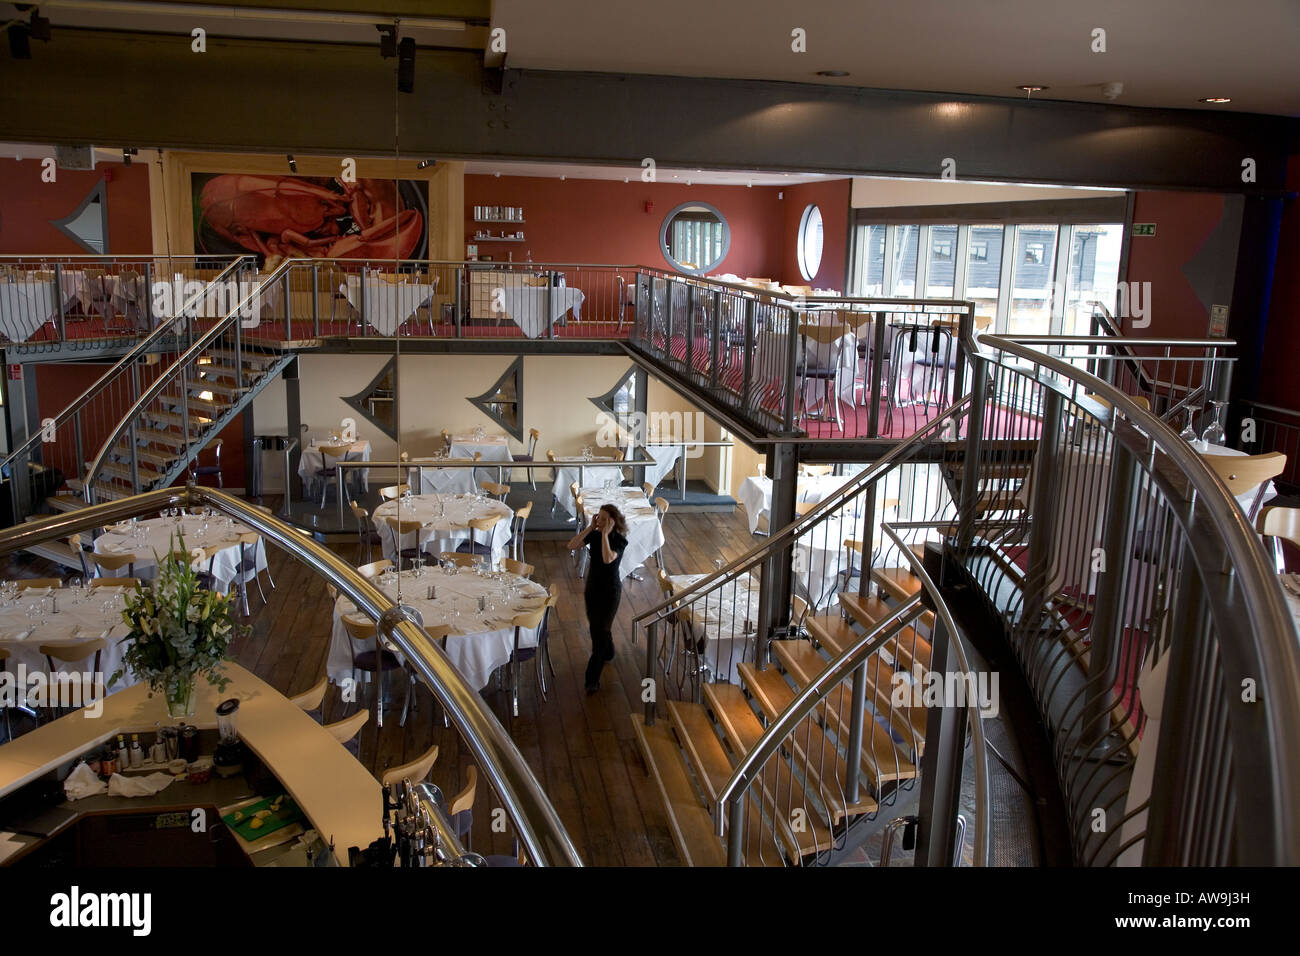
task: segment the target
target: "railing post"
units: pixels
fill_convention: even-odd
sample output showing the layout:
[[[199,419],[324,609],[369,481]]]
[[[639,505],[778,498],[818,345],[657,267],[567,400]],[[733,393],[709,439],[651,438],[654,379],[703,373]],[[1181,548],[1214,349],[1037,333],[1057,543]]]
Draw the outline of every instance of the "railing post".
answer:
[[[651,682],[650,687],[652,691],[648,699],[644,703],[644,722],[646,726],[653,726],[655,722],[656,710],[656,703],[658,695],[657,664],[657,644],[659,621],[651,620],[648,624],[646,630],[646,676]]]
[[[873,339],[872,352],[868,370],[866,388],[868,404],[868,436],[874,438],[879,437],[879,409],[881,394],[881,378],[883,374],[883,356],[886,326],[886,312],[880,311],[875,314],[872,331]]]
[[[967,421],[967,432],[963,462],[963,474],[960,492],[958,531],[958,550],[964,558],[973,545],[976,518],[976,504],[979,494],[979,469],[982,453],[983,425],[986,397],[990,391],[987,370],[987,360],[979,357],[972,357],[971,401]]]
[[[710,376],[709,380],[711,390],[716,393],[719,383],[720,347],[722,318],[721,313],[721,305],[722,301],[720,291],[715,290],[712,295],[712,304],[710,330],[711,334],[710,351]]]
[[[59,341],[66,341],[66,325],[62,292],[62,264],[57,262],[54,264],[53,283],[53,298],[59,331]]]
[[[455,293],[453,318],[454,322],[455,338],[461,338],[463,299],[463,284],[467,273],[464,266],[457,266],[455,270]]]
[[[1043,389],[1042,424],[1032,470],[1031,527],[1027,570],[1025,576],[1024,600],[1020,621],[1021,627],[1030,628],[1037,627],[1051,592],[1052,569],[1056,563],[1056,519],[1059,509],[1056,493],[1059,481],[1057,464],[1060,450],[1063,408],[1061,395],[1053,389]]]
[[[188,458],[191,442],[188,401],[188,391],[186,377],[186,371],[183,367],[180,371],[181,392],[180,396],[182,420],[182,436],[184,455]]]
[[[963,762],[967,729],[967,702],[944,700],[942,706],[929,708],[927,713],[925,747],[921,759],[921,790],[919,802],[920,826],[913,865],[931,867],[951,867],[956,859],[956,820],[960,807]],[[937,614],[932,634],[931,673],[946,676],[951,656],[949,642],[958,638],[949,634],[942,617]],[[962,680],[961,685],[970,690],[970,682]]]
[[[696,287],[693,283],[685,286],[686,296],[686,337],[684,353],[686,374],[689,379],[695,379],[694,353],[695,337],[695,321]]]
[[[554,283],[556,280],[556,274],[553,270],[549,270],[545,273],[546,279],[545,312],[548,333],[546,338],[554,340],[555,336],[554,321],[552,308]]]
[[[737,790],[732,796],[727,808],[728,831],[727,838],[727,867],[740,867],[744,865],[744,845],[745,803],[748,798],[748,785]]]
[[[754,364],[756,360],[755,353],[756,327],[755,300],[746,296],[743,300],[745,313],[744,324],[744,351],[742,357],[742,382],[741,407],[749,407],[755,404],[751,400]]]
[[[369,325],[367,321],[368,287],[367,289],[368,264],[363,262],[361,268],[360,286],[361,291],[360,325],[363,338],[369,334]]]
[[[127,434],[130,450],[130,470],[133,493],[141,492],[139,477],[136,435],[136,424],[133,420],[128,427]],[[133,362],[131,366],[132,374],[133,394],[139,395],[141,391],[139,380],[139,368],[138,363]]]
[[[767,650],[773,630],[789,621],[790,605],[792,556],[798,540],[792,540],[790,544],[773,553],[764,563],[764,576],[760,589],[759,617],[756,630],[756,662],[760,669],[765,668],[768,660]],[[796,520],[795,504],[797,497],[797,447],[794,443],[782,442],[773,444],[769,453],[768,471],[772,476],[772,498],[769,510],[769,530],[772,535]]]
[[[870,589],[870,569],[868,565],[871,557],[874,553],[875,517],[878,482],[871,482],[859,499],[864,507],[863,528],[860,538],[862,547],[860,558],[858,596],[866,598]],[[846,555],[846,560],[852,561],[851,555]]]
[[[865,715],[866,663],[865,660],[853,673],[851,689],[850,737],[847,753],[851,755],[861,755]],[[848,804],[857,803],[860,795],[860,770],[861,760],[850,757],[846,761],[845,799]]]
[[[312,301],[313,323],[314,336],[319,337],[320,333],[319,285],[318,277],[319,267],[317,263],[313,261],[312,268]]]
[[[81,423],[81,412],[79,409],[73,416],[74,451],[76,468],[78,473],[84,467],[83,460],[83,437]]]
[[[146,325],[145,334],[152,332],[155,327],[156,318],[153,309],[153,282],[152,278],[153,266],[152,260],[144,263],[144,281],[145,311]]]
[[[787,333],[784,406],[782,416],[783,425],[787,432],[793,432],[795,428],[796,391],[803,387],[797,377],[799,339],[796,315],[793,308],[785,308]]]

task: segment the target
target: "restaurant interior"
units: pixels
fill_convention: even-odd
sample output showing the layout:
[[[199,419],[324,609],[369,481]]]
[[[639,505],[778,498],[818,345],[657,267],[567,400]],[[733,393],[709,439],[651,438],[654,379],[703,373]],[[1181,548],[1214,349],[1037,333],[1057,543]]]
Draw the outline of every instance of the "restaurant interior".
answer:
[[[130,3],[2,4],[10,53],[0,61],[0,402],[0,867],[737,866],[1252,866],[1300,864],[1300,386],[1288,369],[1300,337],[1300,83],[1277,36],[1300,26],[1284,9],[1226,39],[1232,67],[1192,71],[1214,32],[1183,18],[1174,37],[1108,3],[1112,54],[1074,17],[1015,2],[966,35],[907,32],[942,3],[921,0],[889,26],[837,3],[795,17],[775,3],[667,4],[695,26],[680,47],[658,22],[629,51],[630,6],[507,0],[217,5]],[[849,45],[837,23],[894,40],[878,59]],[[84,92],[113,78],[102,111]],[[295,88],[263,93],[279,68]],[[116,58],[154,67],[121,77]],[[995,35],[999,64],[974,50]]]

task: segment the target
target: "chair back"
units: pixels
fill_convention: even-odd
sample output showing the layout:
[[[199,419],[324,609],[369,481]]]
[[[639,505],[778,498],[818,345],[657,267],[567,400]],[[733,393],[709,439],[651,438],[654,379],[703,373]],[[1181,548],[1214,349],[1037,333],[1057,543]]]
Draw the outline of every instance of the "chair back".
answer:
[[[93,588],[101,587],[110,588],[134,588],[139,586],[140,582],[139,578],[133,577],[102,577],[89,580],[89,586]]]
[[[668,501],[662,497],[658,497],[653,500],[653,505],[656,512],[656,516],[661,522],[669,509],[670,505]]]
[[[323,468],[328,469],[332,467],[330,460],[332,458],[335,462],[346,459],[348,452],[353,448],[351,444],[338,443],[340,444],[326,444],[317,446],[317,450],[322,454],[322,464]]]
[[[1261,510],[1256,523],[1257,530],[1260,534],[1287,539],[1300,547],[1300,507],[1267,506]]]
[[[366,509],[362,507],[354,500],[349,500],[349,506],[358,524],[360,533],[364,533],[370,530],[370,517]]]
[[[394,567],[392,560],[382,559],[357,567],[357,571],[364,577],[371,580],[376,578],[385,571]]]
[[[672,597],[674,593],[674,586],[666,572],[663,568],[659,568],[657,572],[656,579],[661,589],[661,591],[665,597]]]
[[[29,578],[27,579],[20,579],[14,582],[17,588],[21,590],[36,588],[62,588],[62,580],[57,578]]]
[[[799,470],[802,475],[809,476],[825,476],[831,474],[834,466],[829,464],[817,465],[808,464],[804,465],[800,465]]]
[[[439,746],[435,744],[422,755],[409,763],[390,768],[384,772],[381,781],[385,787],[398,783],[404,780],[409,780],[413,783],[423,782],[427,777],[436,761],[439,754]]]
[[[534,566],[511,558],[502,558],[502,567],[508,572],[524,578],[530,578],[534,572]]]
[[[522,507],[515,511],[515,518],[521,522],[525,521],[530,517],[534,502],[530,500]]]
[[[478,556],[466,553],[452,552],[441,552],[439,556],[440,561],[445,564],[453,564],[459,567],[472,568],[478,559]]]
[[[341,744],[346,744],[356,736],[369,719],[369,710],[362,709],[350,716],[334,723],[322,725],[323,729],[330,733]]]
[[[479,486],[483,491],[503,502],[510,492],[510,486],[493,482],[484,482]]]
[[[490,515],[479,518],[471,519],[467,524],[470,529],[477,531],[491,532],[501,521],[505,520],[505,516],[499,515]]]
[[[647,481],[648,482],[643,482],[642,489],[647,498],[653,498],[655,489],[654,485]]]
[[[531,457],[535,454],[535,450],[539,440],[540,434],[539,430],[536,428],[531,428],[529,432],[530,437],[527,454]]]
[[[424,527],[418,520],[405,520],[395,516],[385,516],[383,520],[385,524],[395,536],[399,536],[418,532]]]
[[[123,568],[130,568],[136,560],[136,554],[115,554],[88,552],[85,555],[86,560],[100,570],[109,571],[117,571]]]
[[[1279,451],[1258,455],[1245,456],[1201,455],[1202,460],[1226,485],[1230,494],[1236,497],[1246,494],[1253,489],[1258,489],[1253,502],[1247,513],[1247,517],[1254,520],[1264,489],[1264,483],[1281,474],[1285,469],[1287,456]]]
[[[547,452],[547,457],[548,461],[554,463],[557,459],[556,455],[554,451],[549,448]]]
[[[328,676],[321,679],[317,684],[300,694],[290,698],[291,702],[304,711],[318,710],[321,706],[328,687]]]
[[[466,787],[452,799],[448,808],[448,816],[454,817],[457,813],[472,809],[476,797],[477,779],[477,768],[472,764],[466,768]]]
[[[382,487],[379,491],[380,498],[385,501],[397,499],[410,490],[410,484],[397,484],[397,485]]]
[[[54,661],[61,663],[76,663],[92,657],[97,658],[108,647],[105,638],[97,638],[92,640],[62,643],[41,644],[37,651],[51,661],[51,669],[54,669]]]

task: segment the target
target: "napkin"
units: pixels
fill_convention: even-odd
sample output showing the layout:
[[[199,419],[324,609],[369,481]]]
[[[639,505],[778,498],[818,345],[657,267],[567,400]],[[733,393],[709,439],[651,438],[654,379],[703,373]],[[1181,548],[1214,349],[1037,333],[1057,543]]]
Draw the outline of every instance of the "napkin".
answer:
[[[28,638],[32,633],[33,628],[28,628],[28,629],[20,631],[11,635],[5,635],[5,639],[11,641],[22,641]]]
[[[65,780],[63,784],[65,795],[69,800],[76,800],[104,793],[108,788],[90,768],[85,762],[79,764]]]
[[[177,779],[169,774],[156,772],[146,776],[130,777],[125,777],[120,774],[113,774],[110,778],[107,789],[109,795],[130,797],[151,795],[164,789]]]

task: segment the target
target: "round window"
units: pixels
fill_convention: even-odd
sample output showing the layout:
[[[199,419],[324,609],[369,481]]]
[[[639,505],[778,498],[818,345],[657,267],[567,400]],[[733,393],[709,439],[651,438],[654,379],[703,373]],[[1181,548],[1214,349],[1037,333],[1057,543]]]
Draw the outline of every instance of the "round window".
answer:
[[[718,266],[728,254],[730,237],[728,225],[717,208],[707,203],[686,203],[669,211],[661,227],[661,250],[669,264],[679,271],[694,275],[703,275]]]
[[[820,267],[823,249],[823,220],[818,206],[810,203],[803,212],[797,234],[797,254],[800,271],[804,279],[810,281],[814,279]]]

